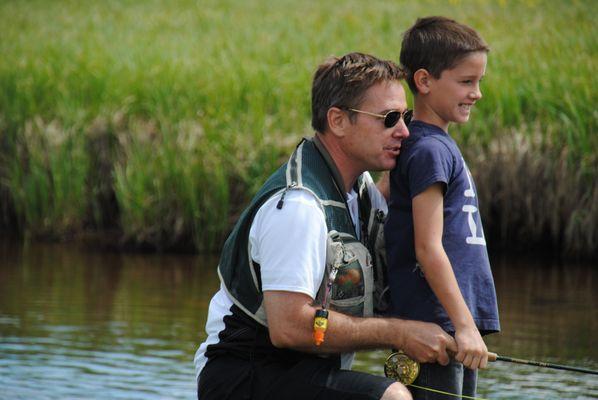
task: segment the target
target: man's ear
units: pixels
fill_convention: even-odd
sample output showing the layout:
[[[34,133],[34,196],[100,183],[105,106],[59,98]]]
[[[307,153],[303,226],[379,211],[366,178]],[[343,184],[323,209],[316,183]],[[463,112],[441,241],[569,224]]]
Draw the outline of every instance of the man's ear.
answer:
[[[332,107],[328,109],[327,114],[328,129],[334,136],[341,137],[345,136],[345,130],[348,124],[350,123],[348,114],[340,108],[336,107]]]
[[[430,89],[430,82],[433,77],[431,75],[426,69],[421,68],[417,70],[414,74],[414,82],[419,93],[425,94],[429,93]]]

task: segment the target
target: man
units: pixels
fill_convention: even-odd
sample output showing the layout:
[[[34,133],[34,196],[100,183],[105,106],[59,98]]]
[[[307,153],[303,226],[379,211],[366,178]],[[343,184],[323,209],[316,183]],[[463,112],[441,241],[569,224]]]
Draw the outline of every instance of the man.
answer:
[[[403,74],[394,63],[359,53],[352,53],[339,58],[333,58],[320,65],[314,77],[312,89],[312,125],[316,132],[314,137],[302,141],[286,163],[269,178],[240,218],[224,246],[218,270],[222,286],[211,302],[206,329],[208,337],[196,353],[195,361],[198,378],[198,395],[201,400],[222,399],[411,399],[405,386],[386,378],[350,370],[353,351],[365,349],[401,349],[420,362],[448,363],[447,350],[456,351],[454,340],[434,324],[371,316],[374,306],[374,276],[370,253],[372,234],[368,228],[378,210],[386,211],[386,203],[366,170],[392,170],[403,140],[409,135],[404,119],[406,108],[405,94],[400,82]],[[328,320],[324,338],[313,335],[314,318],[317,313]]]

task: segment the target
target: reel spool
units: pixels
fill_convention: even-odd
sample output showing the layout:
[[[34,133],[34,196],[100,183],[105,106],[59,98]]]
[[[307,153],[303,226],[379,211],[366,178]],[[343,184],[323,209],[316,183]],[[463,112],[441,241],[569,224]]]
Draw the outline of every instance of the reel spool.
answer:
[[[384,370],[385,376],[400,382],[405,385],[412,384],[416,379],[419,373],[420,368],[419,363],[411,359],[403,352],[399,351],[400,352],[394,352],[389,355],[384,364]]]

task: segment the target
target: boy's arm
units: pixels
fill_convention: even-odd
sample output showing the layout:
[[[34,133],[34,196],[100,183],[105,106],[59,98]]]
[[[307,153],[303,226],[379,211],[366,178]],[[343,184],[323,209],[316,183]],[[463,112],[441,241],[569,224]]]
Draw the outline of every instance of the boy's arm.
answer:
[[[485,368],[487,364],[487,348],[474,322],[471,314],[462,296],[450,262],[442,245],[443,223],[443,197],[442,184],[436,183],[429,187],[424,191],[413,198],[412,202],[413,210],[414,234],[416,257],[424,272],[427,282],[445,309],[455,328],[455,337],[458,349],[455,359],[470,369]]]

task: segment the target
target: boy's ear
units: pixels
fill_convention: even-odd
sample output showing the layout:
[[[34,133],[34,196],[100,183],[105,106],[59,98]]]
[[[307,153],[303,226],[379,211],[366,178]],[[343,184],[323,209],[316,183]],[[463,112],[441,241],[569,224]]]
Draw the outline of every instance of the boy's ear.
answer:
[[[417,70],[414,74],[414,82],[416,86],[419,93],[425,94],[429,93],[430,89],[430,82],[432,78],[431,74],[425,69],[422,68]]]
[[[348,123],[350,122],[347,113],[341,109],[337,107],[330,107],[327,112],[327,117],[328,127],[331,133],[337,137],[341,137],[345,136],[345,129]]]

